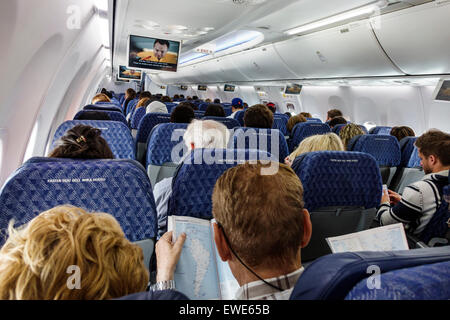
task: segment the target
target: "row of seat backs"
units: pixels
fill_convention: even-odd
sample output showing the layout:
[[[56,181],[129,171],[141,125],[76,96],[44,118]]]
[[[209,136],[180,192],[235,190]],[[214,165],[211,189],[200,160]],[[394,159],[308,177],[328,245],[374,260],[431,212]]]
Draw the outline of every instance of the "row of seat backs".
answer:
[[[153,127],[149,135],[147,143],[147,148],[146,165],[162,165],[165,163],[173,162],[173,155],[177,155],[177,158],[181,158],[186,151],[183,141],[183,136],[188,124],[161,123]],[[272,129],[244,128],[237,128],[232,133],[228,147],[231,149],[255,149],[267,151],[273,154],[279,162],[284,162],[284,158],[288,155],[288,149],[286,141],[284,137],[278,130]]]
[[[83,110],[87,110],[104,111],[111,111],[122,112],[122,109],[118,106],[114,104],[110,103],[99,103],[95,104],[92,104],[84,106]]]
[[[447,300],[450,296],[450,249],[443,247],[398,251],[376,252],[350,252],[327,255],[318,259],[309,265],[298,280],[290,297],[291,300],[434,300]],[[373,274],[377,271],[381,274]]]
[[[0,228],[4,236],[10,220],[14,219],[15,227],[28,222],[40,213],[56,206],[68,204],[83,208],[89,211],[104,212],[111,214],[117,219],[129,241],[140,241],[146,239],[155,238],[157,233],[156,208],[151,186],[144,168],[134,160],[88,160],[35,157],[27,161],[10,176],[0,192]]]
[[[212,219],[212,201],[211,199],[214,186],[219,177],[227,170],[246,161],[257,160],[269,161],[273,158],[271,154],[267,152],[255,150],[233,149],[193,149],[178,167],[173,178],[172,185],[172,193],[169,199],[168,206],[168,215],[187,216],[208,219]]]
[[[370,155],[354,152],[330,152],[326,151],[309,153],[295,160],[293,168],[303,183],[305,207],[310,211],[314,232],[310,243],[302,252],[302,258],[306,261],[314,259],[330,252],[325,238],[364,230],[369,227],[375,215],[375,208],[380,202],[382,190],[381,179],[379,171],[375,161]],[[250,159],[273,160],[273,155],[263,151],[238,149],[194,149],[177,168],[172,181],[172,192],[168,206],[168,215],[177,215],[208,219],[212,217],[212,203],[211,197],[216,180],[228,169]],[[320,211],[332,208],[331,214]],[[371,214],[367,214],[367,209],[372,210]],[[336,210],[343,213],[336,215]],[[277,170],[276,166],[271,169]]]
[[[89,120],[69,120],[61,124],[57,129],[53,137],[52,148],[56,147],[56,142],[70,129],[79,124],[90,126],[101,130],[101,136],[105,139],[116,159],[135,159],[135,144],[129,128],[121,122],[115,121]]]
[[[390,134],[392,127],[386,126],[377,126],[375,127],[374,127],[369,130],[369,134],[382,135],[390,135]]]
[[[119,121],[123,123],[128,126],[128,125],[127,121],[125,117],[122,113],[117,111],[113,111],[105,110],[106,111],[98,110],[81,110],[74,116],[73,120],[78,120],[83,116],[89,114],[89,112],[93,111],[103,113],[109,116],[112,122],[113,121]]]

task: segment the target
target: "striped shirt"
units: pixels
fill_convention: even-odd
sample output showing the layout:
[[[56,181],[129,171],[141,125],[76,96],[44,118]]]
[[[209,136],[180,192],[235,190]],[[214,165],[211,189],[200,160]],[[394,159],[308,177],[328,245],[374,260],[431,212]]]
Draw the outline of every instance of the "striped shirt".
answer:
[[[392,208],[388,202],[381,203],[377,213],[377,220],[382,225],[387,225],[402,222],[406,231],[411,234],[420,235],[440,205],[444,186],[448,184],[448,180],[449,170],[445,170],[437,173],[432,173],[424,176],[423,179],[410,185],[405,188],[401,199],[399,203]]]
[[[271,284],[272,284],[284,290],[280,291],[266,284],[260,280],[248,283],[239,288],[236,293],[235,298],[237,300],[288,300],[297,281],[305,269],[302,267],[289,274],[264,280]]]

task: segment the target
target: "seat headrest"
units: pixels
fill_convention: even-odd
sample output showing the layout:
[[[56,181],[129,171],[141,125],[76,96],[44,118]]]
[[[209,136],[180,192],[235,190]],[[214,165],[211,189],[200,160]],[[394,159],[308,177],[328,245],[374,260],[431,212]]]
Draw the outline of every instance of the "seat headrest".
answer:
[[[53,149],[56,145],[56,141],[60,139],[68,130],[79,124],[90,126],[101,130],[101,136],[105,139],[114,155],[118,159],[135,159],[135,145],[130,130],[124,123],[116,121],[90,120],[69,120],[61,124],[56,131],[53,138],[52,147]]]
[[[411,155],[408,161],[407,166],[408,168],[412,168],[421,167],[421,160],[418,153],[418,150],[416,146],[414,146],[413,151],[412,149]]]
[[[169,123],[171,115],[170,114],[162,113],[149,113],[144,115],[139,124],[137,133],[136,137],[136,141],[140,143],[146,143],[148,138],[151,131],[157,124],[164,123]]]
[[[157,232],[156,211],[151,185],[145,171],[141,165],[133,160],[83,160],[44,158],[32,158],[13,173],[0,192],[0,228],[5,231],[11,218],[15,220],[15,226],[21,225],[29,221],[42,212],[59,205],[69,204],[91,211],[109,213],[117,219],[129,241],[137,241],[156,237]]]
[[[299,145],[302,140],[310,136],[324,134],[331,132],[330,128],[327,124],[315,122],[303,122],[295,125],[292,131],[292,141],[291,145],[292,152]]]
[[[400,165],[401,155],[400,148],[399,144],[397,140],[394,136],[386,135],[359,135],[351,139],[347,147],[349,151],[355,151],[367,153],[373,156],[377,162],[378,166],[389,166],[391,167]]]
[[[377,126],[373,128],[372,128],[369,133],[371,134],[380,135],[390,135],[390,134],[392,127],[386,126]]]
[[[147,166],[151,164],[160,166],[166,163],[172,163],[172,160],[182,159],[187,152],[187,148],[183,141],[183,136],[187,128],[188,124],[176,123],[162,123],[155,126],[150,133],[147,143],[147,155],[146,160]],[[172,159],[172,151],[176,155],[177,159]]]
[[[229,143],[229,148],[244,149],[250,149],[267,151],[274,156],[274,161],[284,162],[284,160],[289,154],[288,146],[283,134],[278,129],[266,129],[258,128],[242,127],[234,130],[233,137]]]
[[[219,122],[225,125],[228,129],[232,129],[236,127],[240,127],[240,123],[236,120],[231,118],[222,117],[212,116],[206,116],[201,119],[203,120],[211,120]]]
[[[146,113],[146,109],[145,107],[141,107],[137,109],[132,113],[132,114],[130,122],[130,125],[132,129],[137,129],[142,118]]]
[[[168,211],[168,215],[188,216],[208,219],[212,219],[212,202],[211,198],[214,186],[219,177],[228,169],[250,160],[269,160],[273,157],[268,152],[253,150],[233,149],[194,149],[186,158],[179,167],[172,181],[172,193],[169,200]]]
[[[299,177],[303,185],[304,193],[305,208],[311,211],[319,208],[333,206],[355,206],[369,208],[374,208],[379,205],[382,193],[382,182],[380,172],[375,160],[371,155],[363,153],[357,152],[324,151],[304,153],[295,159],[292,168]]]
[[[407,167],[408,165],[409,160],[414,149],[414,144],[417,139],[417,137],[410,137],[410,136],[402,139],[399,143],[401,151],[401,161],[400,166],[403,167]]]
[[[334,133],[338,135],[339,135],[339,134],[343,127],[344,127],[348,124],[338,124],[336,125],[330,130]]]

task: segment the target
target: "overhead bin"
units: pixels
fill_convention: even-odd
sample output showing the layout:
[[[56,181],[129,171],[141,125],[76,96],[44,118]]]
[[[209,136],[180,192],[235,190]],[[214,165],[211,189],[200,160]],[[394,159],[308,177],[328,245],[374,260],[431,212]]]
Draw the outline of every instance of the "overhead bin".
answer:
[[[249,78],[253,80],[289,79],[296,78],[296,75],[288,69],[275,50],[272,45],[270,45],[243,52],[240,54],[236,54],[231,57],[237,68]]]
[[[370,27],[367,20],[343,26],[337,27],[308,35],[298,37],[274,44],[276,50],[280,56],[297,76],[299,78],[321,78],[344,77],[385,76],[403,75],[388,59],[377,42]]]
[[[237,81],[251,81],[252,79],[247,77],[239,71],[238,67],[234,63],[234,55],[229,55],[216,60],[216,68],[217,76],[224,81],[228,82]]]
[[[405,73],[413,75],[420,74],[437,74],[450,73],[450,1],[441,1],[440,3],[433,1],[433,2],[385,15],[381,17],[379,29],[374,30],[381,44],[387,53],[397,66],[402,69]]]
[[[215,58],[214,60],[210,60],[205,62],[203,62],[197,65],[197,71],[201,74],[202,78],[205,83],[210,83],[221,82],[221,74],[219,74],[218,65],[218,64]]]

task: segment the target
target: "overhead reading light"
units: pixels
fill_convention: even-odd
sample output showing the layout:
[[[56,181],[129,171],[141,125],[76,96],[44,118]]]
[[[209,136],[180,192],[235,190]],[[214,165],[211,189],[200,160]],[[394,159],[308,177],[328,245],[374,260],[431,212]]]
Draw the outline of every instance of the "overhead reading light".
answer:
[[[326,26],[334,24],[338,22],[347,20],[361,16],[369,15],[373,14],[378,11],[383,7],[387,6],[388,2],[383,0],[370,5],[365,6],[355,9],[339,14],[320,20],[285,31],[286,34],[291,35],[299,34]]]

